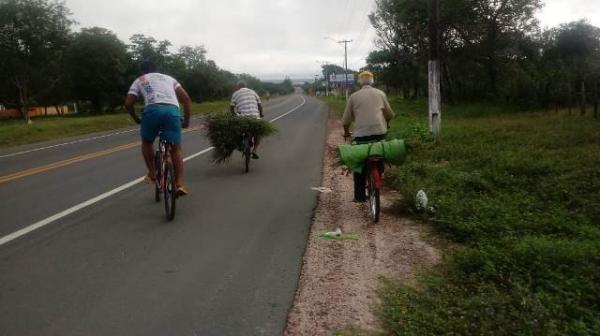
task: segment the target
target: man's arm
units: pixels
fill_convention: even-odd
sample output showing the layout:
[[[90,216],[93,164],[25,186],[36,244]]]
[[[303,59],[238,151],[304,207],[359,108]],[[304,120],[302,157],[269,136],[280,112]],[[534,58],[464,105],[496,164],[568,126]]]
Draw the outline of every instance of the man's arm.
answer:
[[[136,103],[137,98],[136,96],[132,94],[128,94],[125,99],[125,107],[128,112],[134,121],[138,124],[142,123],[140,119],[135,112],[134,107],[135,101]]]
[[[261,118],[264,118],[263,109],[262,104],[260,103],[258,103],[258,108],[260,115]]]
[[[388,101],[387,97],[384,92],[383,97],[384,106],[382,110],[385,119],[388,123],[388,128],[389,126],[389,122],[394,116],[395,115],[391,108],[391,107]]]
[[[191,113],[191,100],[189,96],[185,90],[182,86],[179,86],[176,90],[177,98],[181,101],[183,105],[184,119],[182,126],[183,128],[187,128],[189,126]]]

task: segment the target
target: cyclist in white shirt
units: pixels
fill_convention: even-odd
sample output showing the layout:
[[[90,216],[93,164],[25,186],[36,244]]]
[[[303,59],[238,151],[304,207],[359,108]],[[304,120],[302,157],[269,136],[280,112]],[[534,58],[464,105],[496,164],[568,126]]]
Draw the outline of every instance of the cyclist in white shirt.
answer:
[[[233,93],[230,106],[231,113],[239,116],[248,117],[259,119],[264,117],[262,103],[260,97],[254,90],[247,88],[247,83],[242,80],[237,83],[237,90]],[[256,136],[254,138],[254,146],[252,156],[253,159],[258,159],[259,157],[256,152],[260,142],[260,138]]]
[[[130,88],[125,101],[125,107],[135,122],[141,124],[142,152],[148,171],[145,180],[152,183],[155,181],[154,152],[153,143],[158,134],[162,129],[162,136],[171,143],[171,155],[174,163],[175,179],[178,194],[182,196],[188,193],[183,184],[183,160],[181,146],[181,129],[189,127],[191,104],[191,99],[185,90],[174,78],[157,72],[155,64],[150,61],[144,61],[142,65],[143,75],[136,79]],[[139,98],[143,98],[145,106],[140,120],[134,109],[134,104]],[[183,102],[183,121],[179,108],[179,101]]]

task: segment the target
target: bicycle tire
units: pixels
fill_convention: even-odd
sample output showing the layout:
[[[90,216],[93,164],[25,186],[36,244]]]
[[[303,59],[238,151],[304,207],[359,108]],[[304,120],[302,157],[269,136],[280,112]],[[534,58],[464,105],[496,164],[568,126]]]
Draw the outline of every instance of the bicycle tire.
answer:
[[[245,173],[248,173],[251,159],[251,151],[250,138],[247,136],[245,136],[244,139],[244,148],[243,155],[245,163]]]
[[[374,174],[378,174],[378,170],[373,170],[369,169],[368,174],[367,188],[368,192],[368,201],[369,211],[371,216],[371,220],[375,223],[379,222],[380,208],[380,191],[375,182],[375,178]]]
[[[157,151],[155,155],[155,163],[154,161],[155,167],[155,202],[159,202],[160,200],[160,182],[162,178],[161,171],[161,165],[162,161],[161,156],[161,152]]]
[[[175,217],[176,205],[177,193],[177,189],[175,185],[174,174],[174,165],[170,162],[166,164],[164,180],[164,196],[166,217],[168,221],[172,221]]]

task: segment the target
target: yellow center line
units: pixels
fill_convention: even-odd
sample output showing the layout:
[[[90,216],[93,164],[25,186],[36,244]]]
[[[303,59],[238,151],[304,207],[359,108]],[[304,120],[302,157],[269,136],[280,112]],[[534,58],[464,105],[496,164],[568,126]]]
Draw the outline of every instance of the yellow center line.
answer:
[[[51,163],[41,166],[28,169],[4,176],[0,176],[0,184],[33,175],[46,172],[72,164],[108,155],[135,147],[141,145],[140,141],[130,143],[121,145],[108,149],[82,155],[68,159]],[[203,127],[193,127],[182,132],[186,133],[201,129]]]

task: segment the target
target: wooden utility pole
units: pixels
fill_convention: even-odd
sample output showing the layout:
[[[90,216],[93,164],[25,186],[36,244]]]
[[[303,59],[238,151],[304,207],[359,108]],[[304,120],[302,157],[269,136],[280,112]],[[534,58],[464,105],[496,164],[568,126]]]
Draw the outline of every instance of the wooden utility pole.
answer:
[[[429,111],[429,126],[436,142],[440,141],[441,125],[441,80],[439,54],[439,40],[440,40],[438,23],[439,19],[439,0],[428,0],[429,18],[429,31],[430,53],[430,58],[428,63]]]
[[[594,96],[593,107],[593,114],[594,118],[598,118],[598,98],[599,94],[598,85],[598,81],[597,79],[594,83],[594,93],[593,98]]]
[[[586,113],[586,107],[587,103],[586,99],[586,95],[585,80],[582,80],[581,83],[581,95],[580,112],[581,116],[584,116]]]
[[[346,99],[347,101],[349,96],[348,81],[348,71],[347,52],[347,44],[353,41],[351,40],[341,40],[343,41],[338,41],[338,43],[342,43],[344,44],[345,52],[345,59],[344,63],[345,67],[345,75],[344,73],[345,79],[344,85],[345,87],[345,91]]]

